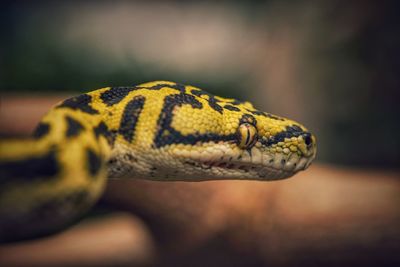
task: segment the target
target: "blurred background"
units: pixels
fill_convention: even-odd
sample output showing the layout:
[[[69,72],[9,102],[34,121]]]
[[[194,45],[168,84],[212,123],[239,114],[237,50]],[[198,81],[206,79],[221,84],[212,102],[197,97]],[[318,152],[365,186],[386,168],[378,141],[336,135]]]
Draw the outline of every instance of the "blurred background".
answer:
[[[2,31],[0,77],[0,86],[2,93],[54,94],[67,92],[73,94],[105,86],[132,85],[152,80],[171,80],[194,85],[220,95],[250,100],[263,110],[301,121],[317,135],[319,147],[318,161],[352,165],[396,168],[400,162],[400,110],[397,106],[400,96],[400,78],[398,74],[400,61],[399,4],[395,1],[327,1],[277,1],[159,1],[14,1],[2,6],[0,19]]]
[[[12,105],[27,105],[26,99],[40,99],[46,103],[72,95],[107,86],[134,85],[153,80],[170,80],[196,86],[218,95],[252,101],[259,109],[303,122],[317,137],[318,151],[316,162],[332,166],[356,168],[368,172],[372,169],[390,173],[390,179],[397,180],[400,160],[400,103],[400,29],[399,2],[374,0],[354,1],[325,0],[321,1],[303,0],[299,1],[271,0],[267,1],[9,1],[2,5],[0,12],[1,41],[0,46],[0,79],[1,101],[0,110],[2,121],[12,120]],[[390,240],[387,250],[377,251],[376,262],[388,256],[385,251],[394,257],[384,264],[394,265],[400,262],[393,253],[398,251],[399,231],[395,230],[395,239]],[[382,209],[395,209],[400,202],[397,181],[389,189],[393,196]],[[299,262],[271,261],[278,267]],[[319,261],[304,261],[304,266],[318,266]],[[386,238],[369,241],[379,247]],[[378,181],[383,174],[378,173],[367,181]],[[377,189],[376,200],[388,192]],[[370,198],[370,191],[363,191],[362,198]],[[333,199],[341,198],[342,193],[339,189]],[[262,266],[265,262],[253,262],[251,266]],[[363,254],[367,250],[358,250],[359,255]],[[7,135],[4,127],[1,135]],[[368,233],[376,231],[373,226]],[[362,180],[365,173],[357,177]],[[342,247],[340,242],[334,246]],[[396,227],[392,222],[390,228]]]

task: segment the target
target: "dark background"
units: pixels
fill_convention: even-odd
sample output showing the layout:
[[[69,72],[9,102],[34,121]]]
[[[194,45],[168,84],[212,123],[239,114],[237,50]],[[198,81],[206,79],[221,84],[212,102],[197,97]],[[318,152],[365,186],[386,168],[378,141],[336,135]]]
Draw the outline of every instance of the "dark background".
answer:
[[[72,94],[112,85],[131,85],[153,80],[171,80],[195,85],[216,94],[254,101],[260,109],[301,121],[317,135],[319,147],[317,161],[368,167],[397,168],[400,161],[399,85],[400,43],[398,1],[226,1],[220,2],[172,1],[11,1],[0,8],[0,23],[2,30],[0,77],[1,94],[51,94],[66,92]]]

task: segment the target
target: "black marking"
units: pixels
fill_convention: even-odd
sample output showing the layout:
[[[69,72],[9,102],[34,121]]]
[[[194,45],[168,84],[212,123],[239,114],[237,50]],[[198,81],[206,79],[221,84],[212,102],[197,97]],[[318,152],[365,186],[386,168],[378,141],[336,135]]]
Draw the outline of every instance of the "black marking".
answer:
[[[138,89],[135,87],[113,87],[108,90],[104,92],[100,95],[100,97],[105,104],[109,106],[115,105],[116,104],[120,102],[132,91]]]
[[[275,120],[283,121],[286,120],[282,118],[269,113],[265,113],[264,111],[264,115],[267,117]]]
[[[91,114],[99,114],[99,112],[91,107],[90,104],[92,99],[91,95],[83,94],[76,97],[70,98],[61,103],[57,108],[63,108],[65,107],[70,108],[76,110],[80,110],[83,112]]]
[[[287,126],[285,130],[279,133],[274,136],[271,136],[268,140],[264,139],[260,139],[261,143],[265,146],[270,146],[274,144],[276,144],[280,142],[284,142],[285,138],[288,138],[302,136],[308,136],[311,134],[310,133],[303,131],[300,127],[296,125],[291,125],[293,126]]]
[[[240,119],[239,123],[241,124],[246,123],[248,123],[256,127],[257,123],[257,121],[254,116],[253,116],[249,114],[244,114]]]
[[[107,140],[108,144],[111,146],[113,146],[116,138],[117,132],[118,131],[113,130],[109,130],[107,126],[104,122],[100,122],[94,129],[94,132],[97,139],[101,136],[104,136]]]
[[[84,128],[82,124],[80,122],[69,116],[66,116],[65,118],[67,123],[67,127],[66,136],[69,137],[74,137],[78,135]]]
[[[143,96],[136,96],[127,104],[123,113],[121,120],[119,129],[119,133],[130,143],[133,139],[136,125],[144,105],[145,99]]]
[[[151,90],[159,90],[165,87],[168,88],[175,89],[179,91],[180,92],[184,93],[185,91],[186,86],[182,84],[178,83],[168,84],[170,83],[161,83],[148,87],[137,87],[139,88],[143,88]]]
[[[16,180],[26,181],[29,182],[38,180],[47,179],[51,178],[55,176],[59,173],[60,167],[57,160],[56,150],[52,149],[49,153],[41,156],[31,157],[30,158],[17,161],[12,161],[8,162],[6,161],[0,162],[0,184],[6,183],[8,181],[12,181],[14,184]]]
[[[171,127],[172,118],[173,116],[172,112],[175,107],[179,107],[185,104],[190,105],[195,109],[200,109],[203,107],[202,103],[197,100],[195,96],[189,94],[183,93],[178,94],[165,96],[164,105],[157,123],[159,129],[155,137],[154,143],[157,148],[168,145],[177,143],[194,145],[198,142],[221,141],[235,141],[237,138],[236,134],[226,135],[220,135],[212,133],[200,134],[195,134],[183,135],[175,129]]]
[[[50,125],[48,123],[40,122],[36,128],[33,134],[33,138],[35,139],[39,139],[45,136],[49,133],[50,129]]]
[[[108,134],[109,130],[107,126],[104,122],[100,122],[94,129],[94,132],[97,139],[102,135],[105,136]]]
[[[235,105],[246,104],[244,103],[246,102],[242,101],[236,99],[234,99],[228,103],[233,103],[231,104]]]
[[[195,89],[191,90],[191,93],[197,96],[207,100],[209,104],[210,107],[218,112],[222,114],[223,112],[223,108],[218,104],[217,100],[216,100],[214,95],[200,89]],[[208,99],[201,97],[204,95],[208,96]]]
[[[89,173],[90,173],[92,177],[95,177],[98,173],[101,167],[102,163],[101,159],[91,148],[87,148],[86,155],[87,153],[87,160]]]
[[[223,112],[223,108],[218,104],[216,99],[214,97],[210,97],[208,101],[210,107],[217,111],[218,112],[222,114]]]
[[[275,120],[284,121],[284,119],[269,113],[260,111],[259,110],[255,110],[245,109],[254,115],[256,115],[270,118]]]
[[[192,89],[191,92],[194,96],[195,95],[199,97],[203,97],[201,96],[206,95],[210,97],[214,97],[216,96],[212,94],[200,89]],[[205,97],[204,99],[206,99]]]
[[[240,109],[234,106],[230,105],[226,105],[222,108],[232,111],[236,111],[237,112],[242,111]]]
[[[287,132],[296,133],[300,132],[305,133],[298,125],[294,125],[290,126],[287,126],[286,129]]]

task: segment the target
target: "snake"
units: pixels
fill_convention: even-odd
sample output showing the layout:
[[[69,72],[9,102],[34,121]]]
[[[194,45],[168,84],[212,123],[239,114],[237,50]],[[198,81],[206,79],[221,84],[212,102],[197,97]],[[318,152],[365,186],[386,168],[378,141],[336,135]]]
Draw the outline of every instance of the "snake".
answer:
[[[116,87],[107,87],[69,98],[56,104],[40,121],[30,137],[0,140],[0,241],[19,240],[52,234],[65,228],[90,210],[103,193],[108,179],[121,178],[148,179],[158,181],[196,181],[230,179],[258,180],[267,181],[287,178],[308,167],[316,156],[316,138],[302,125],[292,120],[258,110],[250,102],[216,96],[194,86],[168,81],[153,81],[134,86]]]

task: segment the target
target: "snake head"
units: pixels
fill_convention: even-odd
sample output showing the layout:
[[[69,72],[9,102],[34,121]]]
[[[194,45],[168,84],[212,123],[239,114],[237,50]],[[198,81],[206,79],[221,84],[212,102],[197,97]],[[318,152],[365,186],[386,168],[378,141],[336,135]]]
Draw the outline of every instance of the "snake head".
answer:
[[[271,180],[289,177],[309,166],[316,154],[316,139],[305,127],[294,121],[257,110],[250,103],[216,96],[195,87],[166,81],[160,81],[139,85],[132,93],[130,103],[141,103],[141,105],[133,105],[123,117],[122,122],[137,121],[134,131],[130,123],[118,130],[122,135],[117,138],[114,146],[110,173],[111,177],[126,176],[159,180],[182,180],[187,181],[221,179],[246,179]],[[122,93],[126,94],[126,88],[122,88]]]
[[[190,175],[201,180],[206,179],[246,179],[273,180],[291,177],[299,171],[304,170],[310,165],[316,154],[316,137],[307,131],[305,127],[293,121],[277,117],[271,118],[269,116],[244,114],[236,123],[227,123],[223,126],[227,128],[233,127],[235,133],[231,135],[232,140],[224,140],[204,142],[198,142],[192,146],[181,146],[173,151],[174,153],[185,159],[185,163],[190,165],[190,168],[195,169]],[[227,133],[231,130],[226,129]]]
[[[315,157],[316,153],[316,138],[302,125],[294,121],[257,110],[250,103],[208,95],[194,99],[200,103],[195,107],[188,105],[182,105],[174,108],[174,115],[170,125],[173,133],[178,141],[167,148],[173,156],[174,160],[179,159],[183,162],[180,168],[183,173],[178,175],[190,177],[195,180],[220,179],[247,179],[272,180],[290,177],[299,171],[307,168]]]
[[[258,178],[263,179],[280,179],[289,177],[301,170],[305,170],[310,165],[316,154],[316,138],[302,125],[294,121],[276,116],[266,113],[257,111],[254,115],[244,115],[239,124],[237,132],[238,138],[237,145],[239,148],[239,162],[245,163],[245,166],[250,166],[251,173]]]

